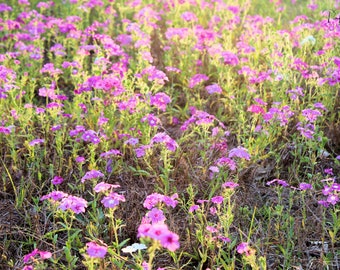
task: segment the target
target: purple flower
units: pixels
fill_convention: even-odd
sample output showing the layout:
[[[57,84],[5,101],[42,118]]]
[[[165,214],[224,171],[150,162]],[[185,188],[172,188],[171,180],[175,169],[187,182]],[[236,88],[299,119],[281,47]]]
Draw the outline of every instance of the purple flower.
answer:
[[[276,183],[284,187],[288,187],[290,185],[284,180],[278,179],[274,179],[270,181],[265,184],[270,185],[271,185],[275,183]]]
[[[64,197],[61,201],[59,208],[64,211],[69,210],[73,211],[74,213],[78,214],[82,212],[85,212],[85,208],[87,207],[87,201],[82,198],[74,196],[69,195],[68,197]]]
[[[237,251],[239,254],[243,254],[243,253],[247,256],[251,255],[251,248],[250,248],[248,243],[244,242],[240,243],[237,247]]]
[[[86,130],[84,126],[77,125],[75,129],[70,131],[69,134],[71,137],[77,136],[79,134],[85,132],[85,130]]]
[[[173,208],[175,208],[178,203],[178,201],[176,199],[178,198],[178,194],[176,193],[171,196],[172,197],[167,196],[163,196],[163,197],[162,201],[166,204],[164,205],[171,206]]]
[[[57,185],[61,184],[64,180],[63,178],[59,176],[55,176],[52,180],[52,182],[51,180],[52,184]]]
[[[178,145],[175,140],[174,140],[169,136],[165,133],[157,133],[151,140],[151,144],[158,143],[164,143],[169,151],[170,151],[174,152],[178,146]]]
[[[311,184],[302,182],[299,186],[300,190],[303,190],[312,189],[312,185]]]
[[[230,158],[234,157],[243,158],[247,160],[250,160],[250,156],[247,149],[244,148],[239,146],[240,147],[235,148],[231,150],[230,151],[228,157]]]
[[[145,150],[150,148],[150,145],[143,145],[135,149],[135,151],[137,158],[143,157],[145,154]]]
[[[200,199],[196,201],[198,202],[196,203],[203,204],[207,202],[209,202],[209,200],[201,199]]]
[[[160,119],[153,114],[148,114],[148,115],[143,117],[141,120],[141,122],[145,122],[147,120],[150,126],[153,127],[157,126],[161,121],[160,120]]]
[[[221,158],[219,158],[216,162],[217,165],[219,166],[223,166],[227,165],[229,168],[229,169],[233,171],[236,170],[236,165],[235,160],[234,162],[231,158],[223,157]]]
[[[120,151],[115,149],[112,149],[108,151],[100,154],[100,157],[107,158],[112,156],[121,155],[121,152]]]
[[[95,258],[104,258],[107,252],[107,248],[106,246],[98,245],[97,243],[93,242],[89,242],[86,244],[87,248],[87,253],[90,257]]]
[[[189,22],[197,22],[198,19],[197,18],[195,14],[191,12],[187,11],[188,12],[184,12],[181,14],[181,18],[186,21]]]
[[[56,131],[61,129],[62,125],[55,125],[51,127],[51,131]]]
[[[333,188],[329,186],[324,186],[323,190],[322,191],[323,195],[327,196],[328,195],[333,191]]]
[[[174,251],[179,248],[180,244],[179,243],[179,239],[178,235],[174,233],[169,230],[166,224],[160,223],[156,223],[152,224],[141,224],[138,229],[138,237],[149,237],[160,242],[161,245],[171,251]]]
[[[127,140],[123,143],[125,144],[136,145],[139,141],[139,139],[137,138],[131,138]]]
[[[83,184],[86,180],[90,179],[93,179],[101,177],[104,177],[104,174],[99,171],[95,170],[90,170],[92,171],[88,171],[82,178],[81,181]]]
[[[166,219],[164,215],[162,210],[160,210],[157,208],[152,208],[151,211],[150,211],[145,215],[150,219],[152,223],[163,223]]]
[[[110,194],[102,199],[101,202],[104,206],[104,207],[109,208],[113,208],[117,206],[118,206],[120,201],[125,202],[125,198],[124,196],[114,192],[111,192]]]
[[[45,113],[45,109],[44,108],[36,107],[36,114],[41,114]]]
[[[164,112],[166,109],[166,105],[170,103],[171,102],[171,98],[169,96],[162,92],[158,93],[153,96],[151,96],[150,101],[150,105],[156,106],[159,109]]]
[[[4,3],[1,3],[0,6],[0,12],[11,11],[12,11],[12,7]]]
[[[61,199],[66,197],[69,196],[68,194],[61,191],[52,191],[52,192],[48,194],[41,197],[40,200],[41,201],[43,201],[47,199],[53,199],[51,200],[57,201],[61,200]]]
[[[106,191],[113,188],[117,188],[121,186],[120,185],[116,185],[110,184],[103,182],[98,183],[94,188],[94,191],[97,192],[97,193]]]
[[[189,212],[191,213],[199,209],[199,205],[193,205],[189,208]]]
[[[338,191],[339,193],[340,189],[340,184],[338,183],[333,183],[332,186],[332,190],[334,191]]]
[[[148,76],[148,80],[150,81],[154,81],[159,84],[162,85],[163,85],[166,83],[164,82],[169,80],[165,73],[157,69],[156,68],[155,66],[151,66],[142,70],[141,74],[136,74],[137,77],[141,77],[142,75],[147,74]]]
[[[299,130],[301,135],[308,139],[313,139],[313,134],[315,133],[314,130],[315,130],[315,126],[312,124],[307,124],[304,126],[303,127],[300,121],[296,126],[297,126],[297,130]]]
[[[35,145],[44,143],[46,141],[43,139],[35,139],[29,142],[29,144],[30,146],[34,146]]]
[[[305,118],[308,121],[312,123],[316,121],[318,117],[322,115],[320,111],[311,109],[304,109],[303,111],[302,109],[302,114]]]
[[[222,242],[227,243],[231,242],[231,239],[227,237],[220,235],[218,236],[218,240],[219,238]]]
[[[82,156],[77,156],[75,160],[77,163],[83,163],[85,160],[86,159]]]
[[[168,249],[168,250],[173,252],[179,248],[180,246],[179,240],[179,236],[176,234],[168,230],[166,231],[164,231],[160,236],[160,242],[163,247]]]
[[[54,87],[47,88],[43,87],[44,88],[40,88],[39,91],[38,95],[43,97],[47,97],[53,100],[57,98],[57,96],[56,96]]]
[[[166,70],[170,72],[179,73],[181,72],[181,70],[175,67],[168,66],[164,68],[166,69]]]
[[[87,142],[90,141],[94,144],[98,144],[100,141],[100,140],[95,131],[91,130],[89,130],[85,131],[82,135],[82,139]]]
[[[60,69],[56,68],[54,68],[54,64],[52,63],[48,63],[43,66],[43,67],[40,71],[40,73],[48,73],[53,76],[58,75],[63,73]]]
[[[6,135],[10,134],[11,130],[9,127],[0,126],[0,133],[6,134]]]
[[[329,175],[334,175],[333,170],[332,168],[327,168],[323,170],[325,171],[324,172]]]
[[[209,232],[214,233],[218,232],[218,231],[215,227],[211,226],[206,226],[206,228]]]
[[[329,203],[328,202],[324,200],[320,200],[319,202],[318,200],[318,204],[323,205],[321,206],[328,207],[329,205]]]
[[[296,88],[291,90],[287,90],[286,93],[289,94],[292,100],[297,100],[298,98],[298,96],[304,96],[303,90],[304,89],[300,87],[296,87]]]
[[[221,196],[216,196],[212,198],[211,201],[216,204],[221,204],[223,202],[224,198]]]
[[[253,104],[249,106],[247,110],[249,112],[251,112],[257,114],[263,114],[265,113],[264,109],[261,106]]]
[[[219,168],[216,166],[210,166],[209,168],[209,172],[210,171],[213,173],[219,173]]]
[[[193,88],[197,85],[204,81],[210,80],[209,79],[209,77],[204,74],[195,74],[194,76],[190,78],[189,83],[189,88]]]
[[[187,28],[176,28],[170,27],[166,29],[165,35],[166,39],[170,40],[171,39],[175,39],[177,38],[182,39],[186,38],[189,34],[189,29]]]
[[[233,189],[237,187],[238,186],[240,185],[234,182],[226,182],[223,184],[222,185],[223,188],[228,188]]]
[[[335,205],[339,200],[339,199],[338,195],[334,194],[329,194],[327,198],[327,202],[333,205]]]
[[[237,56],[236,54],[235,56],[235,54],[231,52],[225,51],[226,52],[222,52],[222,54],[221,54],[224,60],[224,64],[228,65],[235,66],[239,64],[239,60]]]
[[[143,204],[144,207],[150,210],[151,209],[157,205],[158,203],[163,202],[164,196],[164,195],[157,193],[153,193],[149,195],[148,195],[145,200]]]
[[[214,83],[216,84],[209,85],[204,88],[208,91],[209,94],[218,93],[222,93],[222,89],[221,88],[218,84]]]
[[[31,259],[32,258],[39,254],[41,259],[48,259],[52,257],[52,254],[50,252],[46,251],[41,251],[37,249],[34,249],[32,252],[24,256],[23,261],[24,263],[28,263]]]

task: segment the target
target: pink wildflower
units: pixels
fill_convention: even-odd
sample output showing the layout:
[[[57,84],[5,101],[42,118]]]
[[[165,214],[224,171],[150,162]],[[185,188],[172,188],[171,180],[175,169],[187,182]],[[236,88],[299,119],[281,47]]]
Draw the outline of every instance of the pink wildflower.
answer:
[[[189,83],[189,88],[193,88],[197,85],[204,81],[210,80],[209,79],[209,77],[204,74],[195,74],[194,76],[190,78]]]
[[[64,180],[63,178],[59,176],[55,176],[52,180],[52,182],[51,180],[52,184],[57,185],[61,184]]]
[[[82,213],[80,212],[85,212],[85,208],[87,207],[87,201],[82,198],[74,196],[69,195],[69,196],[62,199],[60,204],[59,207],[62,211],[70,210],[77,214]]]
[[[221,204],[223,202],[224,198],[221,196],[216,196],[212,198],[211,201],[216,204]]]
[[[222,185],[223,188],[228,188],[233,189],[238,186],[240,185],[234,182],[229,181],[231,182],[226,182],[223,184]]]
[[[249,112],[251,112],[257,114],[264,114],[265,112],[263,108],[258,105],[253,104],[249,106],[247,110]]]
[[[44,143],[46,141],[43,139],[35,139],[29,142],[29,144],[30,146],[34,146],[35,145]]]
[[[302,182],[299,186],[300,190],[303,190],[312,189],[312,185],[311,184]]]
[[[189,208],[189,212],[191,213],[199,209],[199,205],[193,205]]]
[[[86,180],[90,179],[93,179],[101,177],[104,177],[104,174],[99,171],[95,170],[90,170],[92,171],[88,171],[82,178],[81,181],[83,184]]]
[[[231,150],[230,151],[228,157],[230,158],[234,157],[243,158],[247,160],[250,160],[250,156],[247,150],[248,149],[246,149],[242,147],[238,147],[236,148],[235,148]]]
[[[125,198],[124,196],[114,192],[111,192],[108,196],[104,197],[101,201],[104,206],[104,207],[109,208],[116,208],[114,207],[118,206],[120,201],[125,202]]]
[[[169,231],[166,231],[162,234],[161,234],[160,238],[160,242],[163,247],[168,249],[168,250],[173,252],[179,248],[180,247],[179,240],[179,236],[176,234],[168,230]]]
[[[163,213],[163,211],[156,208],[154,208],[145,215],[149,218],[150,218],[152,223],[163,223],[166,219]]]
[[[239,254],[243,254],[243,253],[247,256],[251,255],[251,249],[248,244],[249,243],[243,242],[241,243],[237,246],[237,251]]]
[[[167,103],[168,105],[171,101],[171,98],[166,94],[162,92],[160,92],[151,97],[150,100],[150,105],[156,106],[158,109],[164,112],[166,109]]]
[[[208,91],[209,94],[218,93],[220,93],[218,94],[222,93],[222,89],[221,88],[218,84],[214,83],[216,84],[209,85],[204,88]]]
[[[41,251],[37,249],[34,249],[32,252],[26,255],[25,255],[23,259],[24,263],[28,263],[30,260],[30,259],[34,257],[38,254],[39,254],[40,258],[44,260],[44,259],[48,259],[52,257],[52,256],[51,252],[45,251]]]
[[[93,242],[89,242],[86,244],[87,248],[87,253],[90,257],[95,258],[104,258],[107,252],[107,248],[106,246],[98,245],[97,243]]]
[[[114,185],[103,182],[98,183],[94,188],[94,191],[97,192],[97,193],[106,191],[112,188],[116,188],[121,186],[117,185]]]

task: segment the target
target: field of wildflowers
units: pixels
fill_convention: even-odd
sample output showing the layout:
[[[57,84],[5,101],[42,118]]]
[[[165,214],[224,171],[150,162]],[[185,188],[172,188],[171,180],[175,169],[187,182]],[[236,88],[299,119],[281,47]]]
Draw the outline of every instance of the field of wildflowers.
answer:
[[[6,0],[0,6],[0,269],[134,269],[138,270],[165,269],[340,269],[340,91],[340,1],[263,0],[58,0],[43,2],[36,0]]]

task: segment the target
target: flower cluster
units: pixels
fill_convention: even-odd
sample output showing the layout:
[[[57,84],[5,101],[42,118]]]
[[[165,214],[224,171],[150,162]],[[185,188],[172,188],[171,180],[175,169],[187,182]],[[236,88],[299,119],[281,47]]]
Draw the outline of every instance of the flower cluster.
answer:
[[[104,182],[100,182],[94,187],[94,191],[97,193],[104,193],[106,194],[101,201],[105,208],[114,208],[119,205],[120,202],[125,202],[125,197],[122,195],[112,191],[114,189],[120,187],[120,185],[116,185],[110,184]]]
[[[322,116],[322,113],[317,109],[303,109],[301,113],[304,118],[303,122],[298,122],[296,126],[297,126],[297,130],[299,130],[301,135],[306,138],[309,139],[313,139],[315,132],[315,123],[318,117]],[[320,106],[319,102],[316,107],[322,108],[324,107]]]
[[[161,123],[160,119],[153,114],[149,114],[145,116],[141,119],[141,122],[149,121],[148,122],[151,127],[155,127],[160,123]]]
[[[208,113],[203,111],[197,110],[195,109],[197,108],[192,108],[191,111],[192,111],[192,115],[189,119],[184,122],[180,128],[183,131],[187,130],[189,125],[193,123],[194,123],[197,125],[205,125],[212,124],[214,120],[217,120],[215,116],[211,115]]]
[[[158,205],[158,204],[163,203],[168,206],[170,206],[173,208],[175,208],[178,203],[178,202],[176,199],[178,198],[178,194],[176,193],[171,196],[168,196],[157,193],[154,193],[147,196],[143,204],[144,207],[150,210],[151,209]]]
[[[194,87],[202,82],[209,80],[209,77],[207,75],[203,74],[195,74],[194,76],[190,78],[189,83],[189,88],[194,88]]]
[[[287,125],[289,120],[294,114],[294,113],[287,104],[281,108],[274,107],[270,108],[268,112],[262,115],[265,122],[269,122],[271,123],[279,120],[280,126],[285,126]]]
[[[50,193],[41,197],[41,201],[48,199],[50,199],[55,202],[60,201],[58,204],[59,204],[58,208],[64,211],[69,210],[70,210],[77,214],[84,212],[85,212],[85,208],[87,207],[87,201],[82,198],[75,196],[70,195],[66,193],[59,191],[54,191]]]
[[[151,143],[150,144],[152,145],[156,143],[164,143],[166,147],[168,150],[173,152],[177,149],[178,145],[175,140],[173,140],[170,136],[165,133],[158,133],[151,139]]]
[[[143,204],[144,207],[150,210],[147,213],[138,229],[138,237],[147,237],[160,242],[161,245],[171,251],[174,251],[180,247],[178,235],[170,231],[165,223],[166,218],[163,211],[156,207],[156,206],[160,207],[162,203],[173,208],[175,208],[178,202],[176,199],[178,198],[178,194],[176,193],[171,196],[168,196],[157,193],[154,193],[147,196]]]
[[[96,132],[92,130],[87,130],[82,134],[81,138],[86,142],[90,142],[94,144],[96,144],[100,143],[100,140]]]
[[[154,81],[158,84],[163,85],[165,84],[165,81],[169,81],[168,77],[166,75],[163,71],[159,70],[154,66],[150,66],[142,70],[143,71],[139,74],[134,75],[137,77],[142,77],[143,75],[147,75],[149,81]]]
[[[329,181],[332,183],[329,185],[325,185],[322,190],[322,194],[325,196],[327,196],[327,199],[325,200],[319,200],[318,203],[326,207],[337,204],[339,201],[340,188],[340,184],[335,182],[335,179],[333,178],[329,178],[331,179],[325,179],[323,180],[324,182]]]
[[[139,226],[138,231],[138,237],[147,237],[157,241],[159,241],[162,246],[162,247],[166,248],[171,251],[173,251],[177,250],[180,246],[179,240],[179,236],[175,233],[169,230],[167,225],[163,223],[153,223],[155,224],[144,223]]]
[[[166,109],[167,103],[168,105],[171,101],[171,98],[166,94],[162,92],[158,92],[160,93],[157,93],[153,96],[150,97],[150,105],[152,105],[156,107],[160,110],[164,112]]]
[[[218,93],[218,94],[222,93],[222,89],[219,85],[215,83],[216,84],[209,85],[205,87],[205,88],[209,94]]]

